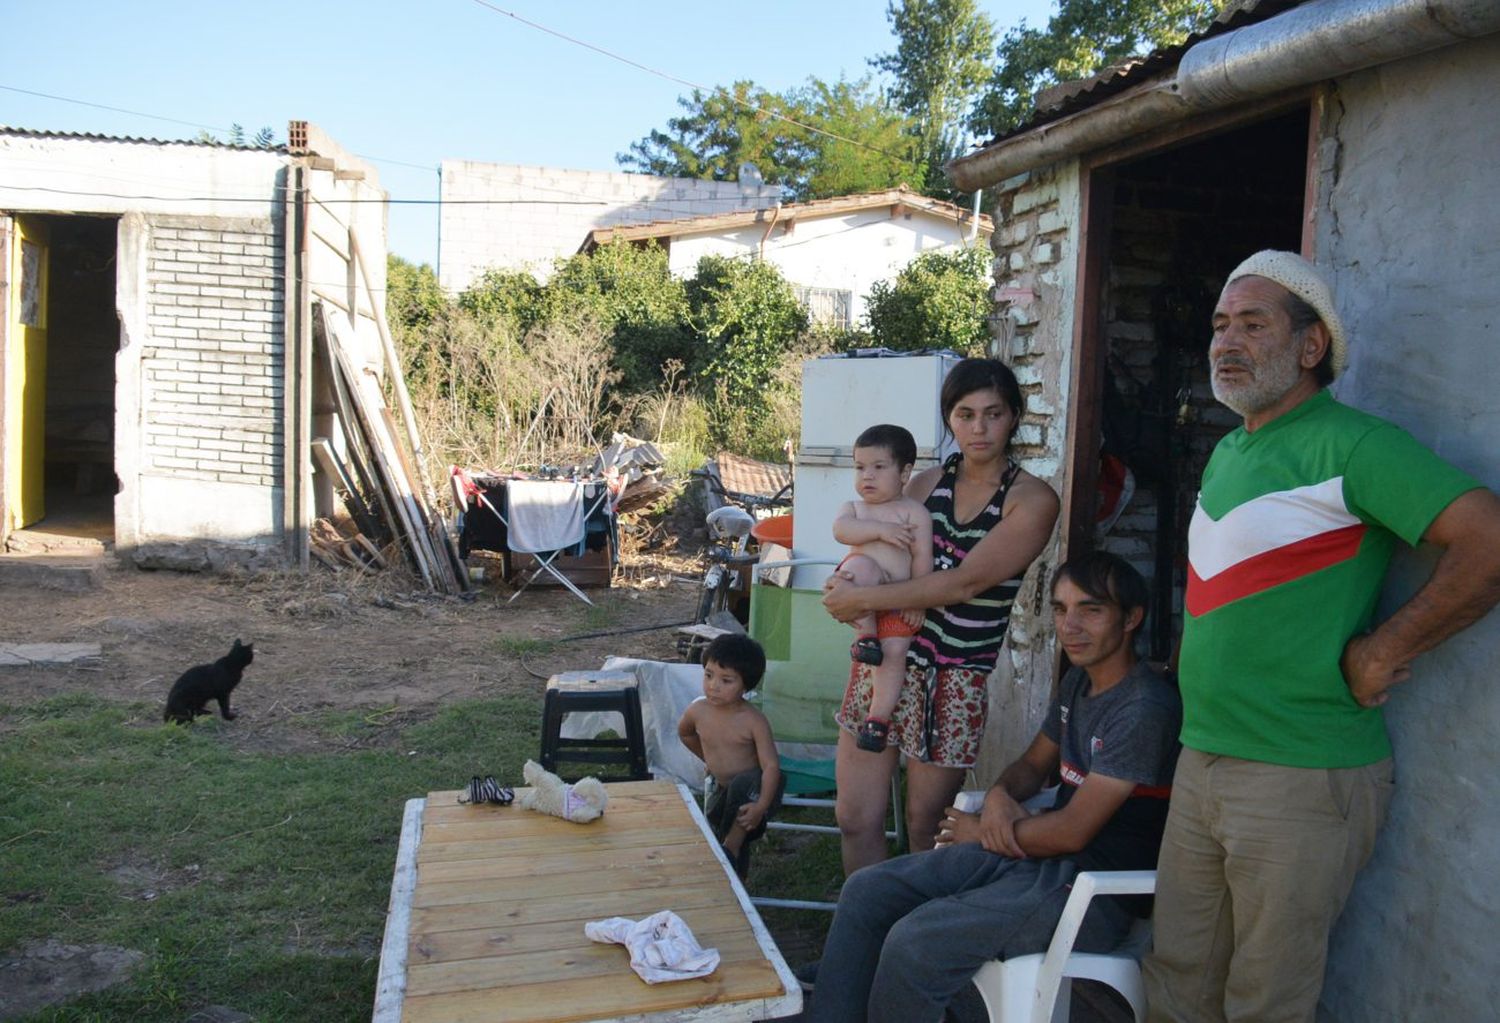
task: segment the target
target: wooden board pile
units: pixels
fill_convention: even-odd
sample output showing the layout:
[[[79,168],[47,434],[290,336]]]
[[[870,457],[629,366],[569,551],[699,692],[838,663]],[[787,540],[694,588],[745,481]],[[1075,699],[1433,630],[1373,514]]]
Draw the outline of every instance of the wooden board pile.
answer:
[[[310,554],[324,565],[337,571],[344,568],[352,568],[366,575],[387,567],[388,561],[374,543],[360,531],[347,535],[326,519],[314,520],[309,536]]]
[[[354,326],[345,312],[325,302],[318,303],[314,321],[314,354],[330,387],[343,442],[341,452],[331,437],[316,437],[312,443],[314,461],[320,472],[327,473],[357,528],[357,537],[314,530],[310,552],[345,564],[357,559],[366,570],[377,567],[368,547],[382,563],[379,551],[394,543],[431,591],[457,593],[467,589],[468,575],[454,543],[436,509],[436,500],[422,468],[423,451],[395,348],[384,318],[383,303],[375,300],[366,269],[359,260],[357,245],[352,246],[371,302],[386,361],[405,424],[404,439],[385,400],[376,369],[359,357]]]

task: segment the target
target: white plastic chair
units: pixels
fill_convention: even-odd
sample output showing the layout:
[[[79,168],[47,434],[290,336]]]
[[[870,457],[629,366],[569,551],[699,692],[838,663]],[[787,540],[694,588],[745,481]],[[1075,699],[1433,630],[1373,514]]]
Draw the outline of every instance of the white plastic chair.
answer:
[[[1086,979],[1104,983],[1120,993],[1130,1005],[1137,1023],[1144,1022],[1146,1005],[1139,960],[1150,945],[1150,920],[1138,920],[1121,946],[1107,954],[1073,952],[1073,947],[1091,900],[1097,896],[1154,894],[1156,871],[1087,871],[1078,873],[1047,952],[991,961],[980,968],[973,981],[986,1005],[991,1023],[1068,1023],[1072,988],[1063,980]],[[977,812],[984,801],[982,792],[963,792],[955,802],[960,811]]]

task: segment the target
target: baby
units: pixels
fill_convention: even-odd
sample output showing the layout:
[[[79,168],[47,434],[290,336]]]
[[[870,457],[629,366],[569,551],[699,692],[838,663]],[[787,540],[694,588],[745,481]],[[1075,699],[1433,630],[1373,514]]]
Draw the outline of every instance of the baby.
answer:
[[[749,843],[764,834],[769,816],[779,807],[785,784],[769,724],[763,713],[745,701],[745,694],[759,685],[765,669],[765,655],[759,643],[743,634],[726,634],[713,639],[703,654],[703,696],[689,704],[678,724],[678,734],[685,747],[703,761],[717,784],[707,809],[708,820],[740,877],[746,877],[749,864]]]
[[[903,494],[916,457],[915,440],[907,429],[883,423],[865,430],[855,441],[853,456],[858,499],[843,504],[832,528],[835,539],[851,548],[838,569],[860,586],[903,581],[932,572],[932,518],[925,505]],[[850,651],[854,661],[874,666],[870,711],[855,737],[859,749],[879,753],[886,748],[891,715],[896,706],[905,674],[905,660],[912,636],[920,629],[925,614],[921,609],[866,614],[853,623],[859,634]]]

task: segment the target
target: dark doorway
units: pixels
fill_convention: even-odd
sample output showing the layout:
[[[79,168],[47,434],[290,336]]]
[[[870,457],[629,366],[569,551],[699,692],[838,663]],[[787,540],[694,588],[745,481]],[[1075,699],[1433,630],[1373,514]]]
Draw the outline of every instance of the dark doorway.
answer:
[[[1135,564],[1152,583],[1153,601],[1148,618],[1149,656],[1167,658],[1179,633],[1186,560],[1186,536],[1202,472],[1216,442],[1240,421],[1213,398],[1207,364],[1211,313],[1226,274],[1248,255],[1263,248],[1301,249],[1308,157],[1309,111],[1305,108],[1094,171],[1092,212],[1107,224],[1094,282],[1098,293],[1084,334],[1080,391],[1098,401],[1098,429],[1074,442],[1075,471],[1094,478],[1086,500],[1075,500],[1069,538],[1119,553]]]
[[[116,356],[119,348],[120,328],[116,306],[117,219],[103,217],[47,215],[34,218],[47,226],[48,252],[47,339],[44,432],[45,517],[11,539],[15,546],[68,546],[68,540],[112,544],[114,537],[114,498],[118,488],[115,467]],[[37,534],[47,539],[36,544]]]

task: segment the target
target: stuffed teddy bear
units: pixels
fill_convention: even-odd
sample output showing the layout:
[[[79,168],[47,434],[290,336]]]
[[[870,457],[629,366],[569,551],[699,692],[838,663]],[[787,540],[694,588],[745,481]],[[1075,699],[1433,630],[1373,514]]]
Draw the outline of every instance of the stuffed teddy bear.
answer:
[[[547,771],[534,761],[527,760],[523,768],[524,779],[531,786],[530,790],[520,793],[516,802],[523,808],[549,814],[576,823],[586,823],[602,816],[607,804],[607,793],[602,783],[595,777],[586,777],[573,784],[566,783],[557,775]]]

